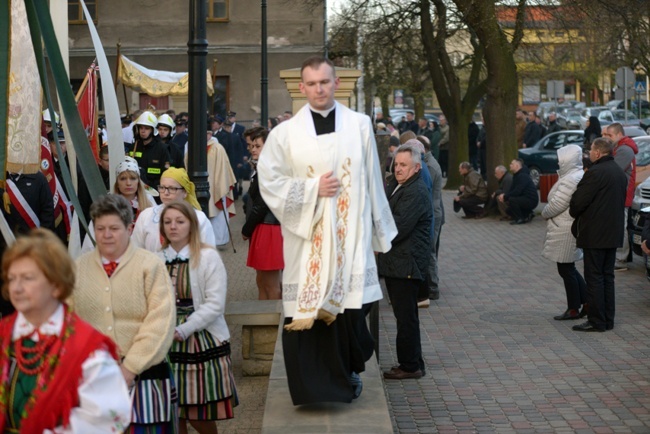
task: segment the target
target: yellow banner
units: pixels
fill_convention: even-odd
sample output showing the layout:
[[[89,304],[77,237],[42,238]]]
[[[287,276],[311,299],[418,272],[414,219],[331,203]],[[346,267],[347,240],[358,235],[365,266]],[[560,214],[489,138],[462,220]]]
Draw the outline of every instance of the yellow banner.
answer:
[[[178,73],[165,71],[151,70],[140,65],[134,62],[121,54],[118,70],[118,79],[125,85],[138,91],[154,97],[187,95],[189,91],[189,73]],[[207,93],[211,96],[214,92],[210,71],[206,69]]]

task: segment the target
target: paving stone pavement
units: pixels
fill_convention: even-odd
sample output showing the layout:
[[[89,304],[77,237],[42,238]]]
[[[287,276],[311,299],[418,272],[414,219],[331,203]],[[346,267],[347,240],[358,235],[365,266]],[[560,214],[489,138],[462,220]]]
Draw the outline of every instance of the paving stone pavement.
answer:
[[[421,335],[427,374],[421,380],[385,381],[385,389],[395,433],[650,433],[650,288],[641,258],[636,257],[629,271],[616,273],[617,311],[615,330],[604,333],[577,333],[570,329],[577,321],[554,321],[552,317],[565,310],[565,293],[555,265],[540,256],[546,224],[538,215],[530,224],[514,226],[496,219],[462,220],[452,210],[453,192],[444,192],[446,223],[443,227],[440,252],[441,298],[426,309],[420,309]],[[217,423],[221,433],[256,434],[261,432],[268,377],[241,377],[241,331],[231,327],[232,356],[240,401],[233,420]],[[240,232],[243,221],[242,201],[237,201],[238,216],[231,221],[237,254],[230,247],[219,250],[228,271],[228,301],[256,299],[255,271],[246,267],[247,243],[241,240]],[[380,304],[380,364],[384,370],[395,364],[395,321],[386,297]]]
[[[546,224],[538,215],[530,224],[513,226],[495,219],[463,220],[452,211],[453,192],[444,192],[446,222],[442,230],[440,259],[441,297],[428,308],[419,310],[423,352],[428,374],[420,380],[386,381],[385,388],[396,433],[650,433],[650,284],[646,279],[642,258],[636,257],[629,271],[616,273],[616,318],[614,330],[606,333],[581,333],[572,331],[571,326],[582,321],[556,321],[552,318],[566,309],[565,291],[554,264],[540,256]],[[395,364],[395,323],[391,308],[384,298],[380,310],[380,364],[385,370]]]

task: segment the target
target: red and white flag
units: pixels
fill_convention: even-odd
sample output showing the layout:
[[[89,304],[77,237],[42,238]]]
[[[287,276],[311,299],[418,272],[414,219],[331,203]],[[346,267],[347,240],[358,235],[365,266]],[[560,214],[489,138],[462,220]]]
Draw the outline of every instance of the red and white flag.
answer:
[[[98,139],[98,124],[97,101],[97,72],[98,68],[93,60],[93,62],[88,69],[81,89],[76,96],[78,111],[84,128],[88,137],[89,143],[96,161],[99,162],[99,148],[101,145]]]

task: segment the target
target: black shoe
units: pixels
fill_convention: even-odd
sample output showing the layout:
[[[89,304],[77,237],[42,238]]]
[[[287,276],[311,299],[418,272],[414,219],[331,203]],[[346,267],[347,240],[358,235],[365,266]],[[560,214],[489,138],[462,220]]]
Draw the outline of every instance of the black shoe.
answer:
[[[363,385],[362,381],[360,377],[356,372],[352,372],[349,377],[349,381],[353,389],[353,399],[357,399],[360,395],[362,391],[363,387]]]
[[[573,320],[581,318],[580,315],[579,311],[575,309],[567,309],[564,313],[560,315],[554,316],[554,320],[559,320],[557,321],[566,320]]]
[[[572,328],[574,331],[589,332],[605,332],[607,328],[600,328],[596,327],[591,323],[588,321],[584,323],[581,323],[583,324],[573,326]]]
[[[534,213],[530,213],[527,218],[526,221],[527,222],[531,222],[535,216],[535,214]]]
[[[430,289],[429,292],[429,300],[438,300],[440,297],[440,293],[439,289]]]
[[[606,326],[606,330],[613,330],[614,326],[614,324],[612,323],[607,323]]]
[[[526,222],[526,220],[522,219],[518,219],[510,222],[511,225],[518,225],[525,224]]]

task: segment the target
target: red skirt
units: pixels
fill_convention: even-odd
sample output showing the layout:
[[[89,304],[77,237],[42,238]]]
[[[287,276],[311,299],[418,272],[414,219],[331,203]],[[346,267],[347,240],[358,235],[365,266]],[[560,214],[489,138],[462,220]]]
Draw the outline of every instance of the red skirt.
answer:
[[[257,270],[265,271],[284,270],[283,251],[283,240],[281,232],[281,226],[276,224],[262,224],[257,225],[250,240],[249,252],[246,265]]]

